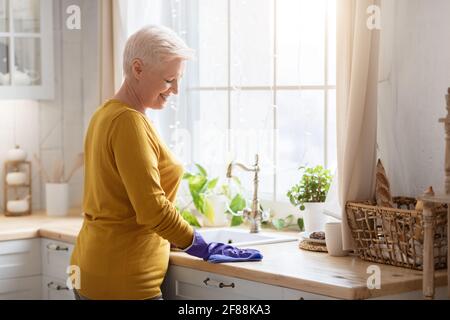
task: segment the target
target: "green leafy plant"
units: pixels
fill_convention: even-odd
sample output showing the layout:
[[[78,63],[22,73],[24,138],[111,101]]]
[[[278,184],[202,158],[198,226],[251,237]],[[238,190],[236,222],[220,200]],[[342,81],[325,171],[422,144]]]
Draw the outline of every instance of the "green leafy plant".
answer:
[[[176,208],[180,213],[183,218],[192,226],[197,227],[201,227],[201,225],[198,220],[196,216],[190,211],[185,208],[181,209],[177,206]]]
[[[203,215],[212,222],[214,222],[214,209],[212,204],[208,197],[213,194],[219,179],[218,177],[210,179],[206,170],[199,164],[194,164],[198,170],[197,174],[188,172],[184,174],[183,179],[187,181],[192,201],[181,209],[179,210],[184,219],[190,223],[191,225],[199,227],[200,225],[196,217],[197,216],[187,209],[193,204],[199,213]]]
[[[224,194],[228,199],[229,203],[228,207],[227,212],[231,217],[231,221],[230,226],[238,226],[244,223],[244,217],[238,213],[249,206],[249,200],[244,197],[242,185],[240,181],[237,177],[232,177],[233,182],[230,188],[230,184],[225,184],[221,186],[221,194]],[[262,221],[261,223],[262,227],[266,227],[270,226],[270,222],[274,222],[271,217],[268,221]],[[276,226],[281,224],[284,222],[275,222]],[[264,212],[264,208],[260,205],[260,210]]]
[[[287,195],[290,201],[294,206],[298,206],[302,211],[305,210],[305,203],[314,202],[324,202],[332,180],[331,172],[320,165],[313,167],[307,167],[303,166],[298,169],[303,173],[300,182],[292,187],[287,193]]]
[[[230,226],[237,226],[241,225],[244,221],[244,217],[243,217],[237,213],[247,207],[248,207],[249,200],[243,196],[243,191],[242,186],[240,180],[236,177],[232,177],[232,184],[225,184],[221,186],[221,194],[225,195],[228,199],[229,203],[227,212],[231,217],[231,221]],[[261,223],[262,227],[268,227],[272,226],[278,230],[284,229],[294,225],[294,219],[293,215],[290,215],[285,218],[279,218],[277,219],[271,216],[268,220]],[[303,219],[299,218],[297,221],[297,225],[302,231],[303,227]],[[260,210],[264,211],[264,209],[260,204]]]
[[[280,218],[274,219],[271,220],[272,224],[275,228],[275,229],[280,230],[293,226],[297,226],[300,230],[304,230],[304,223],[302,218],[298,218],[296,222],[294,222],[295,220],[294,215],[291,214],[284,218]]]
[[[225,195],[228,200],[228,210],[225,212],[231,216],[231,220],[230,225],[233,226],[239,226],[244,222],[244,218],[237,213],[247,207],[247,201],[243,195],[242,185],[239,178],[233,176],[230,180],[231,184],[222,184],[220,194]]]

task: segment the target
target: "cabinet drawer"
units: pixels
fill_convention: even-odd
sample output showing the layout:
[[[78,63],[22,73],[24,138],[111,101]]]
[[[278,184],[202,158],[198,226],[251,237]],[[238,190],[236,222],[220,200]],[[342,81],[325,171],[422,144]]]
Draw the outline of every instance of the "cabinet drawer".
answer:
[[[68,243],[43,238],[41,243],[42,259],[42,271],[43,275],[52,277],[60,279],[66,279],[68,275],[67,275],[66,271],[70,263],[70,259],[74,246]]]
[[[66,284],[66,280],[47,276],[42,276],[42,299],[47,300],[75,300],[75,298],[72,290],[69,289]]]
[[[259,299],[275,300],[282,299],[283,295],[283,288],[256,282],[205,272],[177,266],[170,266],[162,288],[164,299],[194,299],[217,300],[221,299],[228,300],[236,300]]]
[[[21,277],[39,275],[41,274],[41,256],[40,239],[36,238],[34,239],[28,239],[5,241],[0,242],[0,279],[14,278]]]
[[[37,300],[41,299],[41,276],[35,276],[31,277],[27,277],[6,279],[0,279],[0,300]]]
[[[424,295],[422,290],[415,290],[417,291],[413,291],[396,294],[366,299],[369,300],[422,300],[424,299]],[[435,288],[435,294],[434,299],[437,300],[450,300],[449,296],[448,295],[448,286],[443,286]]]
[[[339,300],[337,299],[332,297],[321,295],[319,295],[307,292],[287,288],[283,288],[283,299],[286,300]]]

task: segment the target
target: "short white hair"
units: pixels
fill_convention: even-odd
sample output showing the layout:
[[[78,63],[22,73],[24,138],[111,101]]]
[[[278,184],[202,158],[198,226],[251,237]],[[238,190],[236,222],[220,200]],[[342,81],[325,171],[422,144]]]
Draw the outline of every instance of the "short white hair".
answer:
[[[123,71],[125,76],[131,76],[132,66],[133,60],[140,59],[144,64],[148,65],[152,68],[158,68],[163,63],[171,60],[175,58],[181,58],[186,60],[194,58],[194,50],[188,47],[186,43],[171,29],[160,25],[148,25],[139,30],[129,37],[126,43],[123,56]]]

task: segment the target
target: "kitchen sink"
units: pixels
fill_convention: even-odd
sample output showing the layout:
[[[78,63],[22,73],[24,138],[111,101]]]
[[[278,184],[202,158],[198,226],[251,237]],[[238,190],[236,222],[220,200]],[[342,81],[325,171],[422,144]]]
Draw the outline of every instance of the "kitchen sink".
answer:
[[[206,242],[217,242],[229,244],[240,247],[254,245],[270,244],[284,242],[295,241],[299,239],[295,237],[273,233],[262,232],[258,233],[251,233],[247,230],[230,228],[216,228],[212,229],[198,229],[197,231],[202,235]]]

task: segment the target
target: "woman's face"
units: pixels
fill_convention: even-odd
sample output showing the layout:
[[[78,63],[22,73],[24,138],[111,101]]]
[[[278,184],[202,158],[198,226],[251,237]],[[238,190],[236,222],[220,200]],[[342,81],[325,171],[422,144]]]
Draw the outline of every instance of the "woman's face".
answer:
[[[178,86],[184,70],[184,60],[180,58],[176,58],[164,63],[161,67],[152,69],[145,65],[142,66],[142,71],[139,77],[139,80],[137,84],[138,88],[138,94],[141,99],[144,106],[154,109],[162,109],[164,106],[168,98],[171,94],[178,95]]]

